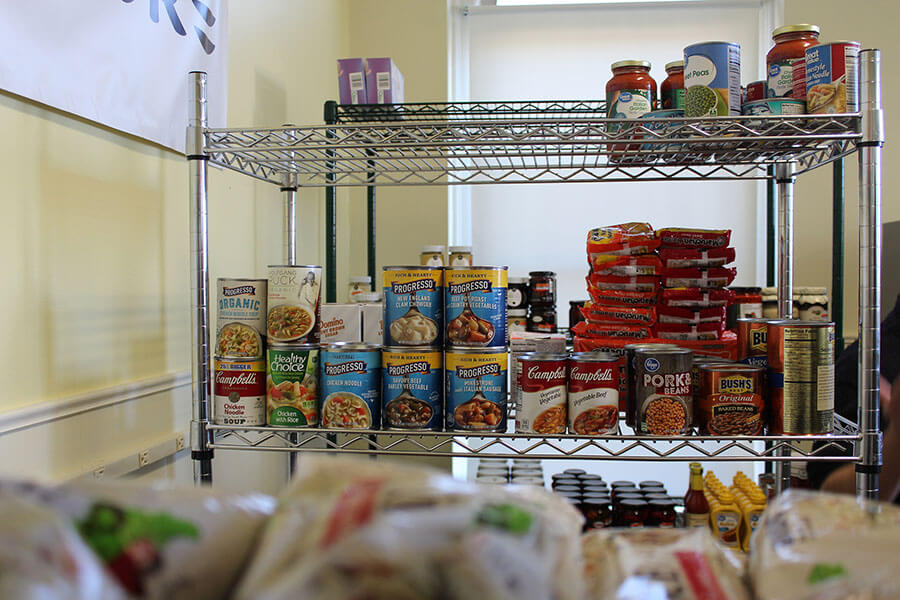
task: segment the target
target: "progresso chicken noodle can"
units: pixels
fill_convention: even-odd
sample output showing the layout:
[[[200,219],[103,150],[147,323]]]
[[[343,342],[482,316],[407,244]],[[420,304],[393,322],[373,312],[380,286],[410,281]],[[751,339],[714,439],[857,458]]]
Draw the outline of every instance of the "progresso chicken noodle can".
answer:
[[[740,47],[737,43],[715,41],[699,43],[688,46],[684,49],[684,57],[685,117],[694,118],[699,117],[741,115],[741,98]]]
[[[318,373],[319,369],[319,346],[310,344],[270,344],[267,350],[267,374],[266,378],[267,422],[269,426],[296,427],[313,427],[319,423],[318,405],[319,391]]]
[[[284,343],[320,343],[320,302],[322,278],[322,266],[299,265],[270,265],[268,269],[267,300],[267,336],[269,342]]]
[[[217,283],[217,330],[215,354],[222,357],[262,359],[266,332],[266,314],[267,280],[251,279],[218,278]]]
[[[437,346],[442,345],[443,315],[443,269],[439,267],[413,266],[401,266],[397,267],[385,267],[383,273],[384,307],[384,346],[416,346],[420,347]]]
[[[445,312],[447,328],[446,343],[448,347],[505,347],[507,338],[507,267],[462,266],[445,268]]]
[[[320,411],[322,428],[344,428],[379,429],[381,422],[381,346],[361,343],[332,343],[323,345],[320,356],[321,367],[320,374],[322,406]]]
[[[506,348],[467,349],[460,348],[447,350],[445,357],[446,423],[447,430],[476,431],[505,431],[507,420],[507,384],[508,354]]]
[[[389,429],[420,430],[441,430],[443,415],[443,354],[439,348],[426,348],[414,349],[402,347],[386,347],[382,353],[382,399],[384,428]]]

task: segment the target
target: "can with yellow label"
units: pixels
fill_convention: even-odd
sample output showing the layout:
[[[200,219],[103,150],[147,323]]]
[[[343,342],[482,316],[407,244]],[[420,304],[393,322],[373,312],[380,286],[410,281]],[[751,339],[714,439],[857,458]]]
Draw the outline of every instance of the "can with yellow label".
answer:
[[[446,424],[447,430],[480,431],[505,431],[507,423],[507,383],[508,355],[507,348],[467,349],[462,348],[449,350],[445,354]]]
[[[507,338],[507,267],[479,266],[461,266],[445,268],[445,301],[446,343],[447,347],[505,347]]]

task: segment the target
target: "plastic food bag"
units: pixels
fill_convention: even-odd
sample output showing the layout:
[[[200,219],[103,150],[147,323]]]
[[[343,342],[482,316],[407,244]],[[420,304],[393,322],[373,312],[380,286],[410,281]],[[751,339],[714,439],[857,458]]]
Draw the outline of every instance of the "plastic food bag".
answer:
[[[759,600],[842,600],[847,599],[884,600],[900,598],[900,579],[897,572],[900,565],[900,507],[888,504],[862,501],[852,496],[790,490],[769,505],[751,541],[750,570],[751,583]]]
[[[663,264],[657,254],[631,255],[626,256],[605,254],[603,255],[595,255],[592,259],[590,265],[593,273],[600,275],[638,276],[661,275]]]
[[[622,323],[636,325],[652,326],[658,320],[655,307],[627,307],[599,304],[589,301],[580,309],[587,320],[593,323]]]
[[[669,288],[721,288],[730,285],[736,277],[736,268],[714,267],[707,269],[692,268],[678,269],[664,269],[662,280],[662,286]]]
[[[671,307],[678,307],[698,309],[719,306],[727,306],[733,303],[735,295],[734,291],[727,289],[707,288],[703,289],[683,287],[679,288],[663,289],[660,298],[661,304]]]
[[[695,325],[689,324],[665,323],[661,322],[656,325],[656,335],[666,340],[700,341],[705,340],[717,340],[721,338],[724,332],[725,324],[723,320],[718,322],[706,322]]]
[[[662,247],[667,248],[675,247],[680,248],[723,248],[729,246],[731,235],[731,229],[722,230],[683,228],[664,228],[657,230],[656,235],[660,242]]]
[[[592,229],[588,234],[587,241],[587,252],[591,261],[598,255],[604,254],[627,255],[647,254],[659,247],[660,242],[656,237],[652,228],[648,223],[633,222]]]
[[[724,322],[726,317],[726,311],[725,307],[714,307],[699,309],[671,307],[662,304],[658,309],[659,323],[678,323],[682,324],[719,323]]]
[[[599,304],[618,306],[636,306],[651,307],[655,305],[657,301],[657,294],[653,292],[638,292],[615,290],[597,287],[593,286],[589,284],[587,290],[592,300]]]
[[[650,327],[636,325],[614,324],[605,324],[582,321],[572,327],[572,331],[578,336],[593,338],[612,338],[634,340],[643,340],[652,337],[652,331]]]
[[[659,254],[662,264],[667,268],[706,268],[726,265],[734,261],[736,255],[734,247],[703,249],[668,248],[660,249]]]
[[[303,457],[292,485],[281,497],[279,510],[267,526],[263,541],[235,596],[237,600],[287,600],[329,598],[403,599],[581,599],[579,537],[582,519],[572,507],[543,489],[472,485],[417,467],[364,460]]]
[[[591,273],[587,279],[589,286],[610,290],[642,292],[655,294],[658,291],[660,283],[659,277],[653,276],[638,276],[632,277],[612,275],[600,275]]]

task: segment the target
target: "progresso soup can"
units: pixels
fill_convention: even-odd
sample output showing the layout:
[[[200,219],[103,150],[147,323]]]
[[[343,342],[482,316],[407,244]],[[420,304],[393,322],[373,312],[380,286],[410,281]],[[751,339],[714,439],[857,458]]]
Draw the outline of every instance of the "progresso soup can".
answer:
[[[253,426],[266,425],[266,365],[264,360],[256,359],[216,357],[214,363],[214,388],[213,392],[214,404],[214,420],[215,424]]]
[[[383,273],[384,307],[384,346],[414,346],[421,347],[438,346],[442,345],[443,313],[443,269],[439,267],[413,266],[393,266],[384,268]]]
[[[689,45],[684,50],[685,117],[694,118],[699,117],[741,115],[741,100],[740,45],[730,42],[713,41]]]
[[[215,354],[221,357],[262,359],[266,332],[266,314],[267,280],[252,279],[217,278],[217,330]]]
[[[447,331],[446,341],[447,347],[505,347],[507,339],[507,267],[463,266],[445,268],[445,311]]]
[[[310,344],[270,344],[267,350],[267,374],[266,378],[267,420],[268,425],[279,427],[315,427],[319,422],[318,406],[319,372],[319,346]]]
[[[322,278],[322,266],[270,265],[268,269],[267,310],[267,336],[269,342],[284,343],[320,343],[320,302]]]
[[[507,384],[508,354],[506,348],[464,349],[448,349],[445,356],[446,424],[447,430],[466,431],[505,431],[507,422]]]
[[[383,423],[385,429],[420,430],[441,430],[443,417],[443,355],[440,348],[423,348],[385,347],[382,353],[382,389]]]
[[[378,429],[381,425],[381,346],[369,344],[341,342],[322,345],[320,357],[321,366],[320,375],[322,405],[320,413],[322,428],[345,428]]]

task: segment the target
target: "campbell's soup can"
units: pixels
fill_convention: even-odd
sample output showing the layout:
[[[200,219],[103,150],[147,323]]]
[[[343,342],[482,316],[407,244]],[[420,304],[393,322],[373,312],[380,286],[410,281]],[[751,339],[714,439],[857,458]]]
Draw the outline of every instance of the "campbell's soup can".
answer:
[[[737,326],[737,344],[738,352],[737,356],[738,362],[768,368],[767,338],[770,319],[758,318],[741,318],[736,320]]]
[[[269,265],[268,270],[267,297],[267,327],[266,331],[269,342],[282,343],[308,343],[317,344],[320,340],[320,309],[322,274],[322,266],[300,265]]]
[[[443,315],[443,268],[422,266],[390,266],[383,269],[384,313],[384,346],[412,346],[421,347],[438,346],[442,345]]]
[[[765,411],[763,392],[764,384],[764,368],[757,366],[738,364],[704,364],[699,367],[700,377],[700,389],[699,404],[695,406],[696,420],[701,433],[717,436],[762,435]]]
[[[769,372],[770,433],[774,435],[811,434],[824,434],[833,432],[834,396],[834,324],[814,321],[782,320],[769,322],[767,337]]]
[[[858,42],[843,41],[813,46],[806,49],[806,95],[807,113],[814,114],[853,113],[859,111],[858,57],[861,46]]]
[[[216,357],[214,361],[214,387],[213,392],[214,406],[213,419],[216,424],[229,425],[259,426],[266,424],[266,363],[260,359],[248,359]]]
[[[445,357],[446,430],[479,431],[505,431],[507,424],[507,391],[508,354],[506,348],[492,348],[476,349],[459,348],[446,350]]]
[[[345,428],[378,429],[381,424],[381,345],[342,342],[322,345],[320,356],[321,368],[320,374],[322,406],[320,411],[322,428]]]
[[[727,116],[741,114],[740,47],[737,43],[715,41],[694,44],[684,48],[684,57],[685,117]]]
[[[624,346],[624,356],[623,360],[624,370],[624,386],[620,387],[620,394],[625,396],[624,411],[625,409],[625,423],[637,431],[637,407],[635,387],[636,378],[635,359],[635,352],[639,349],[655,349],[678,348],[676,344],[658,343],[632,343]],[[620,398],[620,410],[624,407]]]
[[[444,269],[445,288],[445,301],[446,343],[447,347],[505,347],[507,342],[507,267],[471,266],[453,266]]]
[[[256,279],[217,278],[217,329],[215,355],[221,357],[262,359],[266,332],[266,320],[267,280]]]
[[[618,431],[619,397],[619,359],[611,354],[596,352],[573,353],[568,359],[568,422],[569,432],[578,435],[595,435],[614,434]]]
[[[319,346],[311,344],[270,344],[267,350],[266,380],[267,418],[268,425],[279,427],[313,427],[319,424]]]
[[[689,434],[691,430],[693,417],[692,372],[693,353],[689,350],[680,348],[640,348],[635,350],[634,362],[635,380],[636,423],[638,433],[665,436]]]
[[[765,99],[767,94],[767,83],[764,79],[760,81],[755,81],[748,84],[746,90],[746,101],[749,102],[761,100]]]
[[[383,425],[385,429],[418,430],[441,430],[443,423],[443,355],[440,348],[385,347],[382,352],[382,401]]]
[[[568,355],[564,353],[546,353],[532,352],[517,356],[516,432],[544,434],[565,433],[567,418],[567,377]]]

